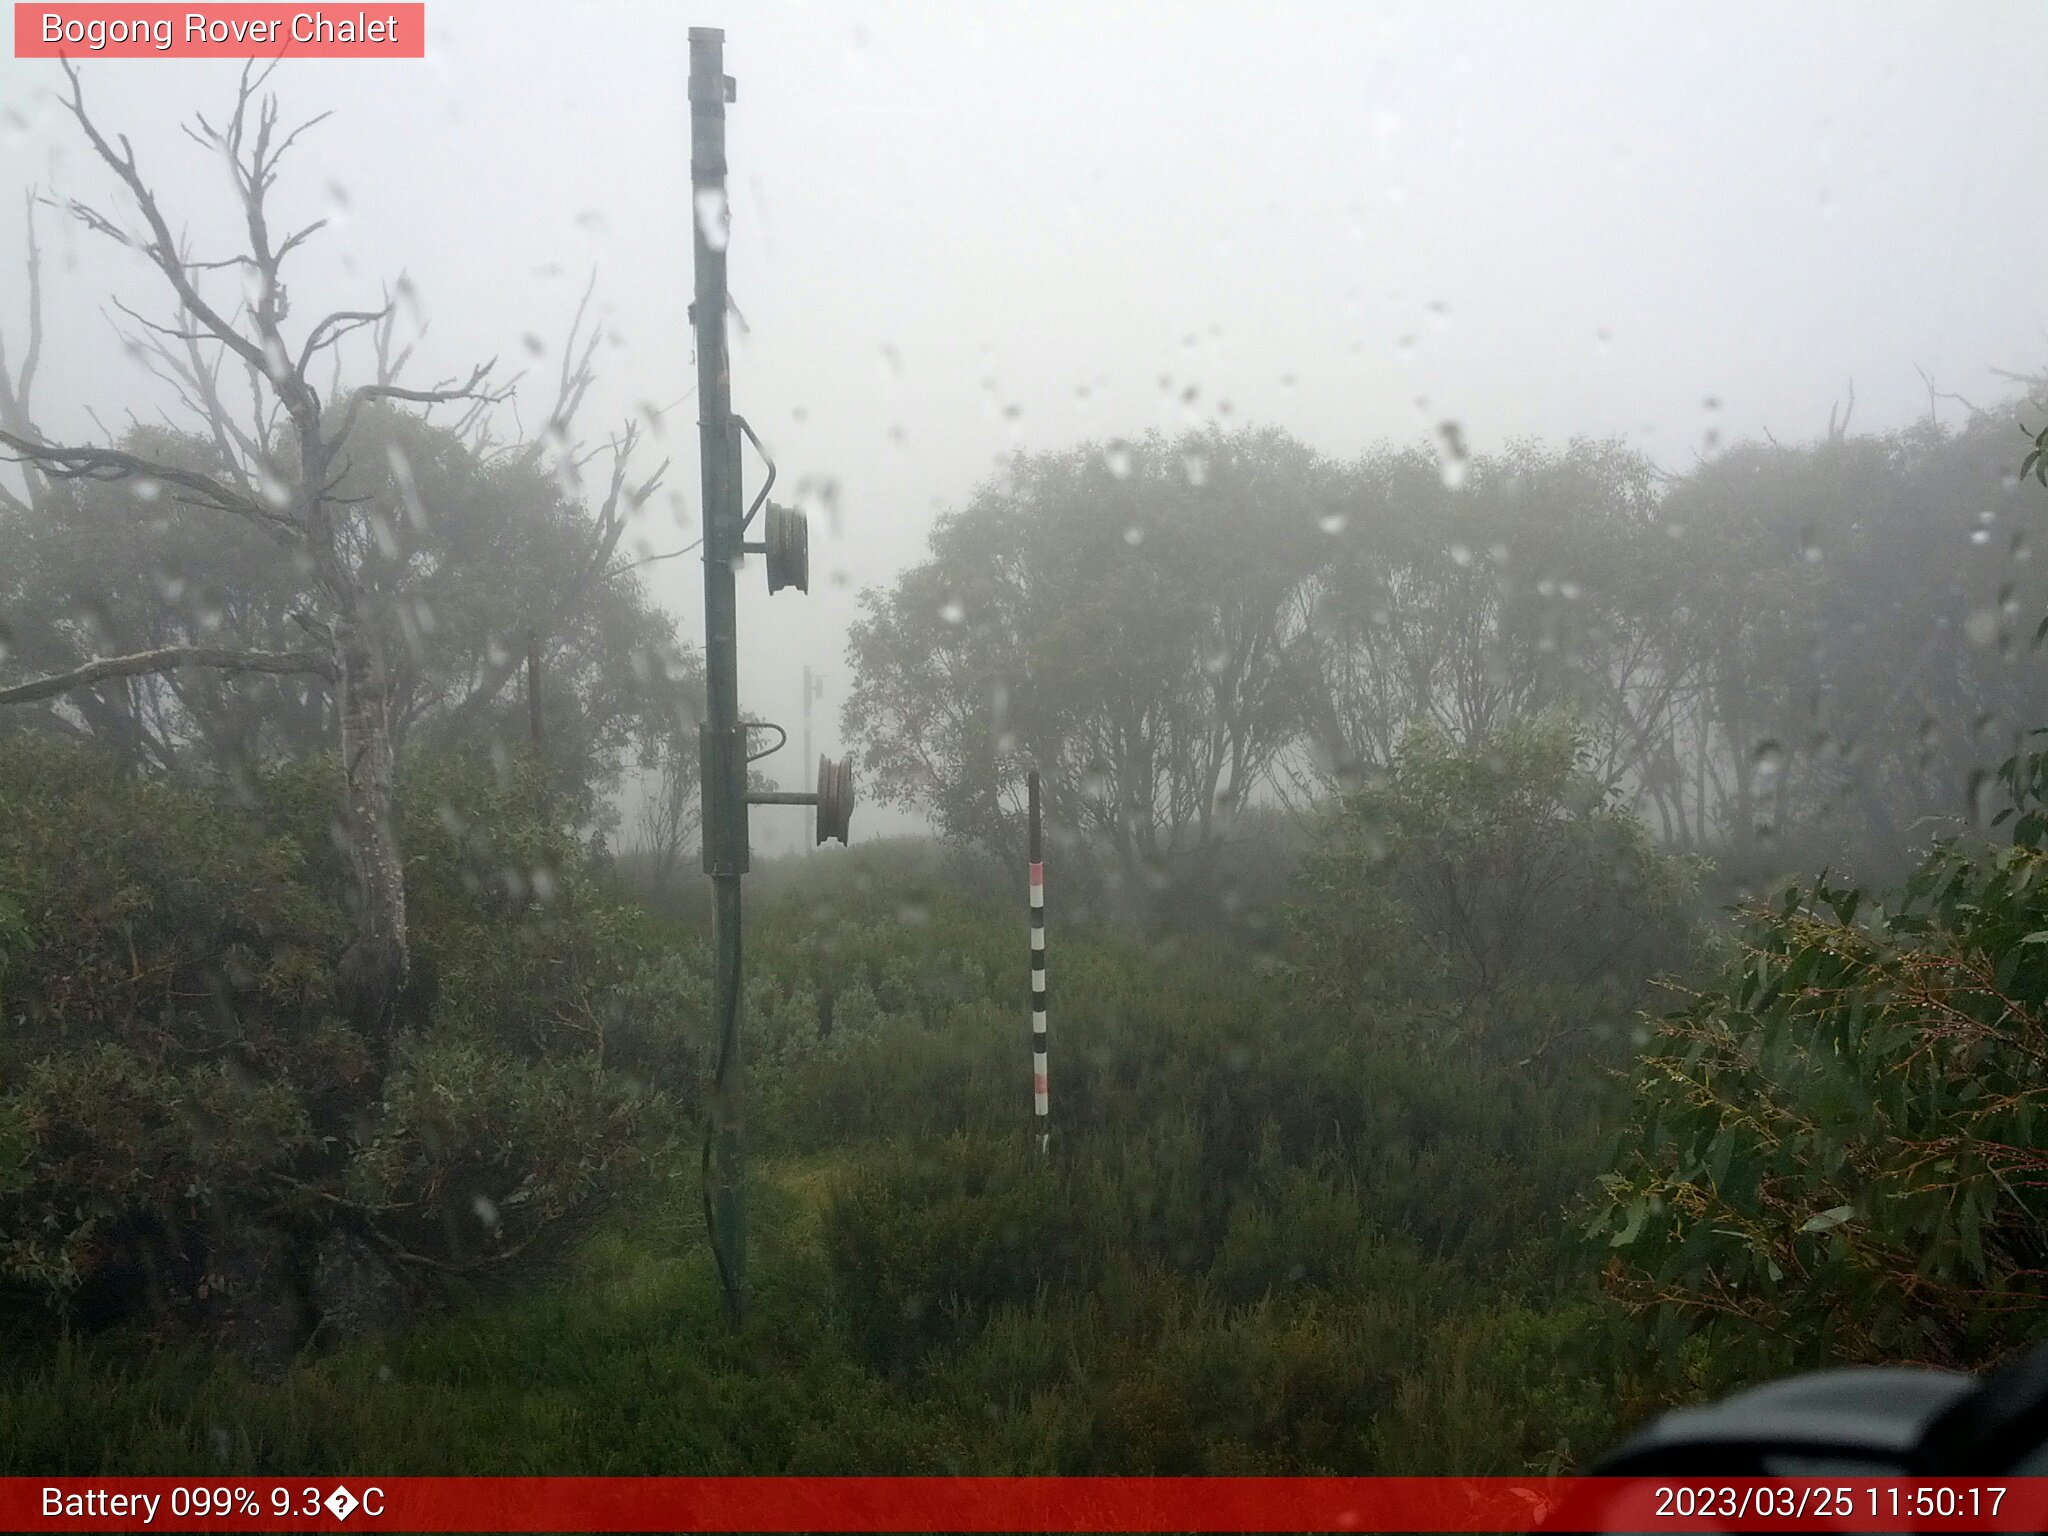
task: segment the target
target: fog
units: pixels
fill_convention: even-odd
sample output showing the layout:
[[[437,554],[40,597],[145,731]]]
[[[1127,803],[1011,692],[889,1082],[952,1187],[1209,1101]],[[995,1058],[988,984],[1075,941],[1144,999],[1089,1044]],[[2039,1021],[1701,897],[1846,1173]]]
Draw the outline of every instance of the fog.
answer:
[[[72,1470],[177,1470],[248,1515],[310,1477],[485,1475],[643,1475],[645,1500],[822,1474],[1014,1478],[1492,1476],[1518,1493],[1609,1460],[1647,1414],[1722,1399],[1653,1433],[1654,1468],[1748,1475],[1776,1450],[1690,1436],[1791,1405],[1848,1465],[1940,1475],[2035,1467],[2048,1355],[1968,1386],[2042,1346],[2048,1256],[2048,391],[2047,8],[2031,5],[1023,4],[432,4],[423,60],[0,62],[0,1475],[0,1502]],[[739,573],[739,709],[703,631],[693,265],[726,242],[734,406],[780,469],[758,540],[789,575],[791,506],[810,516],[809,596]],[[693,201],[688,31],[724,29],[731,223]],[[1885,1365],[1890,1415],[1830,1411],[1827,1381],[1728,1400],[1787,1371]],[[500,1523],[590,1527],[531,1501]],[[737,532],[718,465],[714,553]],[[1353,1526],[1429,1524],[1360,1504]]]
[[[594,271],[608,334],[583,432],[660,409],[670,482],[628,542],[652,553],[694,538],[697,500],[689,300],[686,28],[723,26],[739,96],[730,114],[736,408],[754,422],[813,521],[813,594],[768,599],[756,565],[741,581],[742,703],[797,730],[800,668],[825,672],[818,748],[837,752],[845,632],[859,593],[917,558],[936,512],[960,504],[1012,455],[1205,422],[1276,425],[1332,456],[1423,439],[1451,420],[1481,453],[1520,438],[1620,437],[1676,471],[1721,441],[1813,437],[1854,388],[1856,427],[1881,430],[2007,391],[1997,373],[2041,364],[2045,305],[2033,266],[2048,234],[2048,114],[2031,67],[2048,41],[2048,16],[2033,5],[1681,6],[535,5],[434,0],[425,61],[289,61],[275,78],[288,118],[330,111],[280,185],[286,208],[333,220],[297,272],[303,312],[370,300],[402,270],[417,287],[421,377],[453,375],[494,354],[543,395],[578,295]],[[164,403],[105,318],[109,291],[157,314],[157,295],[139,264],[46,210],[48,342],[38,413],[52,435],[85,434]],[[233,64],[147,60],[86,63],[88,101],[123,133],[200,250],[236,238],[225,179],[174,124],[231,99]],[[0,61],[5,184],[113,200],[58,104],[55,63]],[[0,329],[15,340],[25,311],[22,202],[0,196]],[[648,568],[658,597],[699,634],[700,568],[688,557]],[[757,844],[791,846],[802,828],[757,817]],[[864,806],[863,834],[907,823]]]

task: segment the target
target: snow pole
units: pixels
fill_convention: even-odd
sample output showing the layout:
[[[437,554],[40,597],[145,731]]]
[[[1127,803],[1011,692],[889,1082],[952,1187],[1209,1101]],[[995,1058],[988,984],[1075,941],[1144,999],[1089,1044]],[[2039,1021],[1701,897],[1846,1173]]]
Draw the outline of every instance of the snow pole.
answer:
[[[1033,1103],[1042,1154],[1049,1149],[1049,1096],[1048,1092],[1044,882],[1040,780],[1036,770],[1028,772],[1029,841],[1030,996],[1033,1054]]]

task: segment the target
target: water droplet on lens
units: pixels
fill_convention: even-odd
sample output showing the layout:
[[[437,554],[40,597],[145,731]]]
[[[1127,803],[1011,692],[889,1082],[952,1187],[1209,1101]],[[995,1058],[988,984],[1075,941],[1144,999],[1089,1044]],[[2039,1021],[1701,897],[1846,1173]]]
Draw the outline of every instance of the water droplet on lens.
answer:
[[[1996,779],[1989,770],[1979,767],[1971,770],[1966,780],[1965,793],[1966,802],[1973,825],[1981,829],[1988,825],[1992,814],[1992,802]]]
[[[730,209],[724,192],[717,188],[706,188],[696,193],[695,206],[697,222],[707,245],[712,251],[725,251],[729,241]]]
[[[1445,488],[1455,491],[1463,487],[1467,479],[1469,451],[1466,444],[1461,425],[1456,420],[1446,420],[1439,424],[1437,431],[1441,478]]]

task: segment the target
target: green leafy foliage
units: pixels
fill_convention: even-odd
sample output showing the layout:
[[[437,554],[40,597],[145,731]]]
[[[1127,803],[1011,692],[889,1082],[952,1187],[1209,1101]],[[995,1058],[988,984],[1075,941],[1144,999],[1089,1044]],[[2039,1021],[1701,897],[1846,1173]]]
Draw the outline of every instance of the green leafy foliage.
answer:
[[[1736,958],[1685,1010],[1665,1020],[1632,1082],[1637,1109],[1604,1187],[1593,1231],[1612,1251],[1609,1278],[1622,1296],[1658,1319],[1667,1345],[1691,1331],[1705,1335],[1726,1371],[1838,1358],[1985,1366],[2040,1336],[2048,1258],[2048,1153],[2042,1152],[2040,1067],[2048,1036],[2048,757],[2031,750],[2008,760],[1999,776],[2011,804],[1996,818],[2012,837],[2003,847],[1958,840],[1941,843],[1899,889],[1881,898],[1820,878],[1751,911]]]
[[[951,1341],[982,1326],[997,1308],[1030,1302],[1048,1284],[1072,1285],[1085,1274],[1083,1250],[1086,1218],[1032,1160],[1036,1153],[1019,1141],[1005,1145],[955,1139],[874,1159],[851,1178],[826,1209],[824,1243],[847,1300],[850,1326],[872,1356],[882,1363],[912,1361],[922,1347]]]
[[[1055,932],[1052,1148],[1040,1154],[1029,1117],[1027,1030],[999,983],[980,999],[951,999],[944,976],[1015,930],[981,920],[902,925],[824,897],[767,916],[770,934],[791,918],[842,925],[836,951],[877,975],[934,975],[867,1038],[800,1064],[751,1131],[772,1151],[828,1161],[818,1239],[849,1347],[907,1401],[985,1411],[998,1449],[968,1463],[977,1470],[1257,1473],[1567,1467],[1611,1436],[1630,1399],[1618,1395],[1589,1275],[1564,1216],[1594,1172],[1612,1085],[1588,1062],[1559,1052],[1522,1067],[1483,1040],[1444,1040],[1410,1015],[1369,1023],[1317,1008],[1235,956],[1187,948],[1150,956],[1112,935]],[[1514,1339],[1514,1380],[1491,1392],[1485,1362]],[[1402,1417],[1424,1403],[1436,1417],[1426,1424]]]
[[[479,761],[416,764],[404,806],[419,942],[442,992],[409,1031],[375,1099],[344,1119],[347,1161],[291,1176],[351,1203],[397,1252],[482,1273],[591,1229],[564,1283],[466,1299],[461,1314],[369,1351],[344,1351],[258,1387],[171,1352],[125,1368],[90,1343],[28,1354],[0,1389],[0,1465],[75,1465],[87,1446],[138,1465],[324,1466],[357,1453],[396,1468],[655,1471],[1220,1472],[1553,1470],[1580,1464],[1630,1411],[1589,1273],[1563,1214],[1594,1174],[1611,1085],[1580,1056],[1554,1051],[1525,1066],[1490,1035],[1446,1036],[1405,1000],[1365,1017],[1312,1006],[1263,958],[1202,941],[1158,950],[1054,908],[1054,1142],[1042,1155],[1032,1133],[1018,905],[889,846],[764,870],[750,925],[749,1059],[755,1255],[745,1327],[727,1329],[697,1218],[694,1143],[665,1153],[648,1122],[701,1093],[706,950],[692,921],[619,913],[568,835],[536,824],[531,783]],[[333,855],[317,773],[257,780],[254,810],[224,811],[246,842],[264,828],[301,853],[316,888]]]
[[[1695,867],[1656,850],[1641,822],[1588,769],[1582,739],[1568,723],[1554,720],[1511,725],[1468,747],[1429,727],[1410,733],[1378,780],[1343,797],[1326,819],[1319,842],[1305,861],[1289,920],[1293,970],[1314,1006],[1358,1017],[1376,1008],[1398,1019],[1405,1003],[1438,1003],[1454,1028],[1491,1025],[1538,1051],[1570,1029],[1574,1038],[1598,1032],[1614,1041],[1651,977],[1684,965],[1693,936],[1690,906]]]
[[[643,968],[642,935],[626,910],[604,896],[587,851],[541,806],[539,774],[450,758],[420,764],[403,799],[419,974],[393,1060],[339,1018],[333,965],[349,933],[346,874],[329,825],[333,766],[316,759],[241,783],[240,799],[203,780],[133,778],[109,755],[31,732],[0,739],[0,911],[0,1278],[101,1315],[188,1306],[202,1298],[209,1266],[239,1229],[280,1229],[309,1250],[336,1221],[372,1236],[392,1264],[426,1272],[468,1268],[544,1253],[622,1183],[661,1139],[660,1085],[614,1065],[607,1053],[618,988]]]

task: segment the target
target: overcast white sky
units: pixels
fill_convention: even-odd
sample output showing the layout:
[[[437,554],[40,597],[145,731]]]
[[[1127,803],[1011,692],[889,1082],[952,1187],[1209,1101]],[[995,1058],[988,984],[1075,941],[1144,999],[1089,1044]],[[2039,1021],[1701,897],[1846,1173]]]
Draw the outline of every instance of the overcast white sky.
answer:
[[[1812,436],[1854,380],[1858,427],[1894,427],[1928,410],[1922,368],[1944,389],[1987,400],[2005,391],[1993,373],[2048,364],[2048,197],[2048,8],[2035,4],[1808,5],[1051,3],[570,5],[430,0],[427,60],[289,62],[276,77],[288,114],[336,113],[306,144],[286,200],[338,224],[299,276],[300,314],[375,294],[380,279],[409,270],[430,323],[426,370],[451,373],[491,353],[524,364],[529,335],[556,346],[593,267],[613,337],[588,427],[690,391],[686,28],[721,25],[740,95],[730,114],[733,294],[750,328],[735,352],[735,404],[771,442],[788,487],[836,488],[835,516],[814,496],[814,595],[766,597],[757,567],[742,582],[743,702],[794,725],[804,662],[831,670],[819,746],[834,743],[844,632],[857,592],[916,557],[935,509],[957,504],[1007,454],[1207,420],[1280,425],[1334,455],[1457,420],[1479,452],[1517,436],[1623,435],[1671,468],[1690,464],[1708,434]],[[97,311],[103,293],[154,298],[142,275],[77,236],[51,229],[51,356],[39,394],[46,428],[77,431],[152,398]],[[123,128],[202,246],[228,239],[221,173],[171,130],[178,116],[225,100],[234,65],[153,60],[89,63],[87,89],[108,126]],[[20,331],[21,184],[104,191],[55,109],[53,63],[0,60],[0,329]],[[680,505],[652,509],[643,537],[658,548],[695,523],[694,412],[686,401],[670,433]],[[660,566],[659,593],[697,634],[699,567]]]

